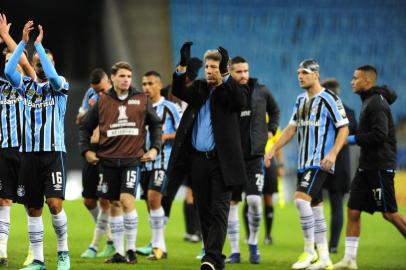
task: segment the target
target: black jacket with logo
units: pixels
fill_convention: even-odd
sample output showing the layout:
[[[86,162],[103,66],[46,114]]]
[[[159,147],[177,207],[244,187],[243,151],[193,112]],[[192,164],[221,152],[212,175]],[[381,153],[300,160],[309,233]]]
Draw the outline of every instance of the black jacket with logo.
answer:
[[[358,129],[355,136],[356,144],[361,147],[361,152],[359,160],[359,167],[363,169],[396,169],[396,144],[395,129],[392,114],[390,108],[390,104],[394,103],[397,97],[396,93],[384,86],[383,87],[375,86],[370,89],[361,93],[362,107],[360,114]]]

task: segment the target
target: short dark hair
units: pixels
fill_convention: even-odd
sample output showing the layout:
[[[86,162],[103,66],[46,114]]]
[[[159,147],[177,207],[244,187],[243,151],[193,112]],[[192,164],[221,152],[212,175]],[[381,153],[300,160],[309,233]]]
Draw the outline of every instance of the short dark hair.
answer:
[[[142,76],[148,77],[149,76],[155,76],[159,78],[161,78],[161,76],[157,71],[151,70],[147,72]]]
[[[230,64],[231,65],[242,63],[248,63],[247,60],[240,56],[235,56],[237,57],[232,58]]]
[[[115,75],[118,71],[120,69],[125,69],[131,72],[132,72],[132,68],[130,64],[128,62],[122,61],[118,61],[120,62],[116,62],[112,67],[111,70],[111,74]]]
[[[355,70],[358,70],[366,72],[371,72],[375,73],[376,76],[378,76],[378,73],[375,67],[371,65],[363,65],[359,67]]]
[[[324,80],[321,84],[323,87],[332,91],[337,95],[339,95],[339,91],[340,85],[338,81],[334,78],[332,78]]]
[[[96,68],[92,70],[89,77],[89,83],[92,84],[99,84],[102,79],[107,76],[106,72],[102,69],[100,68]]]

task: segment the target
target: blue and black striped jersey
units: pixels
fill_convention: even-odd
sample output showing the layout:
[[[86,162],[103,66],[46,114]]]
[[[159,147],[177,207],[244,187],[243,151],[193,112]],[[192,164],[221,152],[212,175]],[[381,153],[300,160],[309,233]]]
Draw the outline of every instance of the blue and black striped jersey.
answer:
[[[0,148],[19,147],[21,138],[21,130],[20,128],[23,106],[22,98],[19,94],[18,90],[12,86],[9,82],[1,78],[0,79],[0,117],[1,121],[0,136]]]
[[[320,167],[320,162],[330,151],[334,145],[337,129],[341,127],[349,124],[344,107],[339,97],[329,90],[323,89],[319,94],[309,99],[307,92],[300,95],[297,98],[289,124],[297,127],[297,139],[299,151],[298,158],[298,171],[302,172],[307,169]],[[334,167],[331,169],[334,171]]]
[[[28,77],[23,77],[19,92],[23,96],[24,108],[22,117],[23,123],[21,128],[22,136],[20,151],[25,152],[56,151],[61,151],[66,152],[64,137],[64,118],[66,109],[67,97],[69,86],[65,79],[62,79],[62,85],[60,89],[54,89],[49,82],[43,83],[38,83]]]
[[[82,100],[82,101],[81,105],[79,109],[79,113],[83,113],[82,114],[86,113],[89,108],[89,106],[91,106],[95,104],[99,97],[98,93],[91,87],[86,91],[86,92]]]
[[[180,115],[177,108],[175,104],[167,100],[162,97],[159,102],[153,104],[154,109],[156,110],[157,114],[162,120],[162,130],[163,134],[175,133],[179,125],[180,119]],[[161,151],[157,156],[155,161],[150,161],[145,163],[145,170],[149,171],[157,169],[161,169],[166,170],[167,168],[171,151],[173,142],[173,140],[169,140],[162,144]],[[147,132],[146,137],[146,144],[148,150],[149,140],[149,132]]]

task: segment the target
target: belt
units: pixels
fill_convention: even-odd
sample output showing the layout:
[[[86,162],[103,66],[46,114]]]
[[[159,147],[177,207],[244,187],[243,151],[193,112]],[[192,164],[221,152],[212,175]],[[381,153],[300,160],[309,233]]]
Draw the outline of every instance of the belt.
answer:
[[[209,160],[217,158],[217,154],[216,150],[213,150],[205,152],[195,150],[195,152],[196,154]]]

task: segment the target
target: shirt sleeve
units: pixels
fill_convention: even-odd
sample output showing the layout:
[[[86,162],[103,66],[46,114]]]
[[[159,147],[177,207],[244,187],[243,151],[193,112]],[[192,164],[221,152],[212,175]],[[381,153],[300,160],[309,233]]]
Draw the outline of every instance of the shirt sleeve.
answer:
[[[296,100],[293,110],[289,123],[289,125],[297,126],[297,120],[298,120],[297,116],[297,112],[299,104],[299,99],[296,99]]]
[[[16,69],[20,58],[26,45],[23,41],[21,41],[16,48],[14,52],[5,67],[5,75],[10,82],[14,87],[21,88],[22,84],[22,76]]]
[[[329,98],[331,97],[325,98],[328,109],[330,115],[336,128],[340,128],[340,127],[348,125],[349,123],[346,113],[345,109],[341,100],[338,96],[333,97]]]

